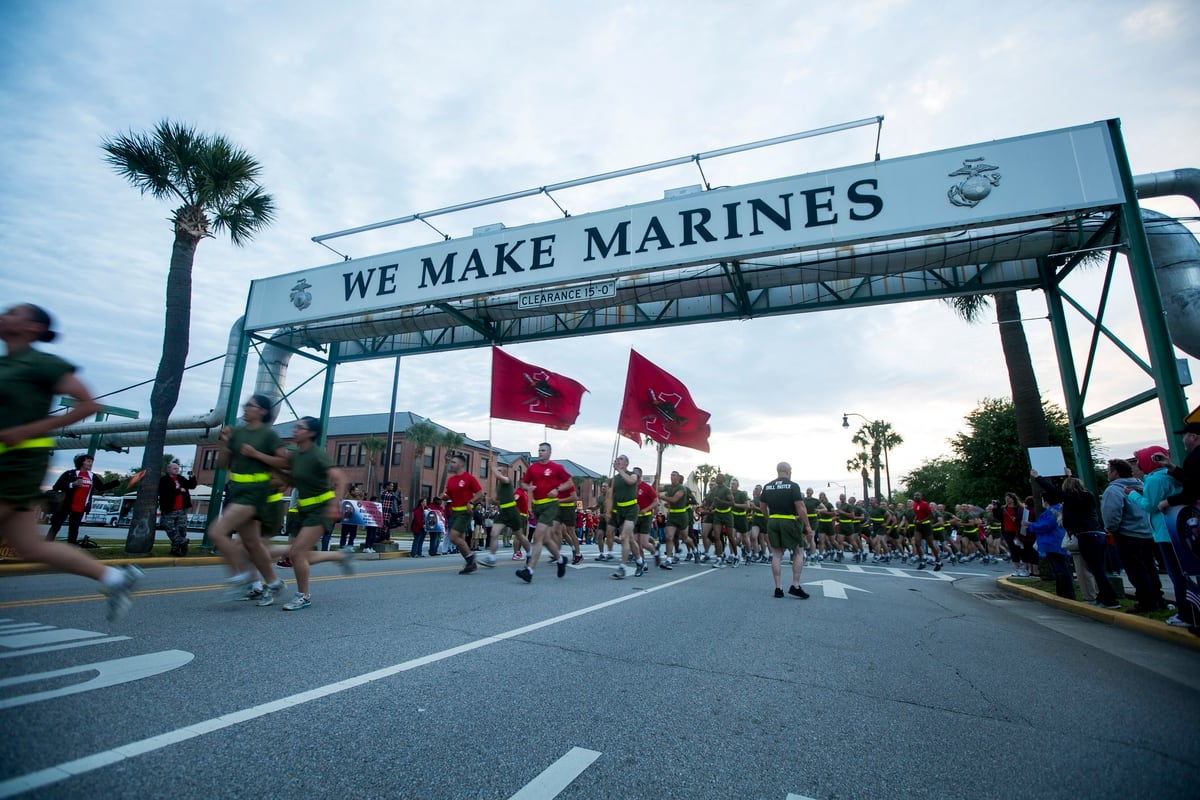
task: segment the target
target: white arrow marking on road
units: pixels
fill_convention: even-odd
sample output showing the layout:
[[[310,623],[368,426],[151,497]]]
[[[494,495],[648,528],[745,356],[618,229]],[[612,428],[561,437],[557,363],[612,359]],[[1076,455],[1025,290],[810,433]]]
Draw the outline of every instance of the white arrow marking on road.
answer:
[[[847,589],[863,592],[870,593],[869,591],[834,580],[823,580],[810,583],[811,586],[821,586],[825,598],[848,599],[846,592]]]
[[[147,677],[177,668],[191,661],[195,656],[187,651],[171,650],[126,658],[88,664],[64,669],[26,675],[0,680],[0,688],[91,672],[99,673],[94,677],[81,683],[62,688],[11,697],[0,701],[0,709],[13,707],[47,699],[69,695],[115,685]]]
[[[815,800],[809,797],[792,793],[788,793],[786,800]]]
[[[509,800],[549,800],[555,797],[600,756],[600,752],[574,746],[570,751],[547,768],[513,796]]]

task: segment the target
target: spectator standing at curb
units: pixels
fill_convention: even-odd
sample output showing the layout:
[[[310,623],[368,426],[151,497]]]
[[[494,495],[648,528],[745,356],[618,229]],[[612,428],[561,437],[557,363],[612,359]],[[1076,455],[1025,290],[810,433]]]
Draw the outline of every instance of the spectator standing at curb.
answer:
[[[1094,597],[1088,597],[1088,592],[1084,591],[1084,600],[1114,611],[1120,608],[1115,591],[1109,581],[1105,565],[1107,538],[1098,519],[1096,498],[1079,479],[1068,472],[1060,487],[1056,487],[1049,479],[1038,475],[1035,469],[1030,473],[1049,497],[1062,499],[1062,522],[1064,529],[1076,539],[1081,560],[1095,582]],[[1082,590],[1084,585],[1083,571],[1077,566]]]
[[[425,516],[428,506],[426,498],[422,497],[412,511],[410,530],[413,536],[410,551],[410,557],[424,557],[423,548],[426,532],[424,524]]]
[[[1182,430],[1175,432],[1183,437],[1183,445],[1188,454],[1181,466],[1173,466],[1168,459],[1167,465],[1168,473],[1182,485],[1180,491],[1164,499],[1160,504],[1160,510],[1165,512],[1169,506],[1192,506],[1200,502],[1200,422],[1186,423]]]
[[[1178,557],[1167,530],[1165,517],[1160,507],[1161,502],[1181,489],[1180,483],[1167,473],[1168,453],[1162,446],[1151,446],[1134,452],[1139,467],[1145,475],[1142,489],[1130,491],[1129,500],[1147,512],[1154,541],[1158,544],[1173,586],[1177,614],[1167,620],[1167,624],[1176,627],[1192,627],[1194,623],[1191,605],[1187,600],[1186,583]]]
[[[64,492],[63,501],[52,517],[49,531],[46,536],[48,541],[54,541],[64,520],[68,523],[68,544],[77,545],[80,524],[84,515],[91,509],[93,496],[118,485],[120,481],[104,482],[93,470],[94,459],[92,455],[80,453],[74,457],[74,469],[68,470],[61,474],[53,486],[53,490]]]
[[[1043,511],[1038,518],[1029,524],[1028,528],[1036,537],[1037,550],[1044,556],[1051,565],[1056,585],[1056,594],[1065,599],[1075,600],[1076,596],[1068,553],[1061,545],[1066,532],[1062,525],[1062,507],[1060,502],[1055,502],[1058,498],[1050,494],[1044,494],[1042,498]]]
[[[1141,481],[1133,477],[1131,464],[1121,459],[1110,459],[1107,464],[1109,484],[1101,497],[1101,513],[1104,529],[1113,538],[1126,575],[1136,591],[1137,601],[1132,612],[1144,613],[1165,607],[1153,552],[1153,541],[1148,516],[1142,508],[1129,501],[1128,494],[1143,487]]]
[[[190,470],[187,477],[182,477],[180,463],[173,460],[167,467],[165,474],[160,478],[158,492],[162,523],[171,545],[170,555],[181,557],[187,555],[188,547],[187,521],[188,511],[192,506],[190,490],[196,488],[197,482]]]

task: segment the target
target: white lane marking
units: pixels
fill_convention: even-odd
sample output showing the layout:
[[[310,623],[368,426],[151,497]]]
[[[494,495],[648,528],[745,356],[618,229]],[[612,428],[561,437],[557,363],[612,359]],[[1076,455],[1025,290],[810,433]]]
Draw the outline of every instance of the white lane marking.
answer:
[[[384,668],[187,726],[91,755],[0,781],[0,798],[6,798],[65,780],[135,756],[154,751],[245,722],[414,669],[504,641],[619,604],[646,597],[654,593],[706,575],[715,574],[710,570],[704,570],[670,582],[654,586],[575,611]]]
[[[15,633],[0,637],[0,647],[11,648],[22,648],[101,637],[105,635],[99,632],[76,629],[49,628],[49,629]]]
[[[786,798],[786,800],[816,800],[807,796],[791,793],[789,793]]]
[[[0,625],[0,641],[7,636],[17,633],[22,633],[33,630],[47,630],[52,628],[52,626],[34,622],[32,623],[15,623],[7,625]]]
[[[869,590],[862,589],[857,587],[834,580],[823,580],[808,583],[808,585],[821,587],[824,597],[828,598],[843,599],[848,599],[846,592],[847,589],[866,593],[870,593]]]
[[[11,652],[0,652],[0,659],[5,659],[28,655],[82,647],[127,640],[131,638],[127,636],[113,636],[97,639],[90,639],[40,647],[34,647]]]
[[[95,676],[83,682],[56,689],[15,696],[0,700],[0,709],[10,708],[40,701],[125,683],[175,669],[191,661],[195,656],[187,651],[170,650],[102,662],[91,663],[63,669],[24,675],[0,680],[0,689],[27,683],[34,683],[69,676],[95,672]]]
[[[524,787],[510,798],[510,800],[550,800],[555,797],[600,756],[600,752],[574,746],[569,752],[548,767]]]

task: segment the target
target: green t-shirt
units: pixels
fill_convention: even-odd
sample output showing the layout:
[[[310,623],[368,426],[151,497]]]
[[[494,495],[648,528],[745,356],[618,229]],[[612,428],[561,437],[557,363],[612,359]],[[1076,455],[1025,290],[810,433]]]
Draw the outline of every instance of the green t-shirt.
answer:
[[[614,509],[618,506],[624,507],[631,501],[636,501],[638,482],[630,484],[618,474],[613,477],[612,482],[612,499]],[[633,473],[625,473],[625,475],[630,475]]]
[[[0,426],[11,427],[26,424],[47,417],[55,393],[54,388],[63,377],[76,371],[74,366],[59,357],[29,348],[15,354],[0,357]]]
[[[328,472],[333,460],[323,448],[314,446],[305,451],[297,451],[293,454],[291,462],[292,485],[296,488],[301,499],[315,497],[323,494],[331,488]]]
[[[515,487],[513,481],[509,480],[508,482],[497,481],[496,486],[496,501],[498,507],[515,501]]]
[[[260,473],[269,470],[268,465],[254,458],[240,454],[241,445],[247,443],[260,452],[269,455],[274,455],[276,451],[282,447],[282,441],[271,426],[264,425],[253,430],[243,426],[234,429],[229,440],[230,457],[229,468],[231,473],[246,474]]]
[[[705,499],[705,505],[714,510],[721,512],[728,511],[732,504],[733,492],[726,486],[720,485],[712,488]]]

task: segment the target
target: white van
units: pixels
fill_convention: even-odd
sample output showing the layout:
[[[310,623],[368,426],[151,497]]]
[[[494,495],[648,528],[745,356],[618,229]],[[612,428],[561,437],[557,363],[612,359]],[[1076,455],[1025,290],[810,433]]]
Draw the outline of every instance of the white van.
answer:
[[[91,510],[85,514],[82,520],[83,524],[92,525],[100,525],[108,527],[116,527],[127,507],[131,507],[131,503],[127,506],[127,498],[116,496],[96,496],[92,498]]]

